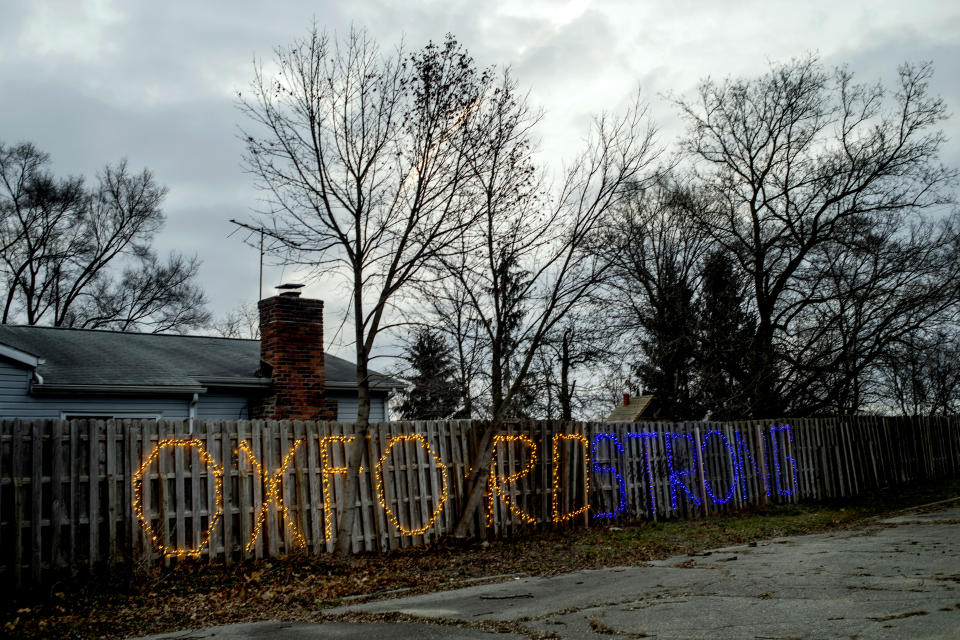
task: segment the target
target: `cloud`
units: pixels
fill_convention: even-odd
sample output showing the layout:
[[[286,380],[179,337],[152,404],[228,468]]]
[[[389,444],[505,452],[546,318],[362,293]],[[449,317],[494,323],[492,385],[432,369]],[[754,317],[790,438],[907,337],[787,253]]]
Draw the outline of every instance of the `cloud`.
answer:
[[[558,0],[382,0],[267,3],[260,0],[150,3],[6,0],[0,27],[0,141],[30,140],[52,155],[56,172],[92,176],[103,164],[127,156],[134,167],[149,166],[170,190],[165,210],[169,220],[157,246],[202,255],[202,279],[218,314],[228,311],[241,297],[256,298],[257,256],[230,232],[229,218],[242,217],[256,205],[257,193],[239,165],[242,146],[235,135],[242,116],[234,107],[235,91],[249,85],[254,55],[269,60],[274,48],[304,36],[314,18],[321,28],[343,32],[352,24],[365,27],[388,50],[405,37],[409,50],[453,32],[481,65],[511,65],[521,85],[532,88],[532,101],[548,111],[542,129],[544,155],[557,163],[580,148],[592,114],[620,109],[640,85],[667,142],[682,130],[674,108],[658,94],[688,95],[702,77],[749,76],[764,72],[770,60],[783,60],[817,50],[828,64],[847,63],[862,79],[890,78],[902,60],[933,59],[938,69],[932,88],[945,97],[951,110],[960,113],[960,4],[943,2],[833,2],[772,3],[753,0],[731,3]],[[960,165],[960,117],[945,125],[951,142],[943,157],[954,166]],[[281,277],[281,269],[267,269],[270,286]],[[320,290],[333,291],[328,281]]]

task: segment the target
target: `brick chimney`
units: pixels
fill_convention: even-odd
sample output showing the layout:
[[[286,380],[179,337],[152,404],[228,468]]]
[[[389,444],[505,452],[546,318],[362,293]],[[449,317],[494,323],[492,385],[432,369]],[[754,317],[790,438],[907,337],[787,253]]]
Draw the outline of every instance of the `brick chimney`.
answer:
[[[326,400],[323,340],[323,301],[299,297],[298,285],[283,285],[284,293],[258,302],[260,321],[260,343],[261,375],[272,378],[272,392],[257,403],[251,403],[251,416],[258,419],[293,420],[336,420],[336,407]]]

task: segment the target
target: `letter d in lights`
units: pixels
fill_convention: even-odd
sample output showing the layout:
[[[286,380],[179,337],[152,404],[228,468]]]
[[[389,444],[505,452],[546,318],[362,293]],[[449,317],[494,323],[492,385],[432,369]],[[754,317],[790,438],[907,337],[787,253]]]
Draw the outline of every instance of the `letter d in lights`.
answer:
[[[585,471],[589,466],[589,442],[586,437],[578,434],[554,434],[552,444],[552,463],[553,467],[552,478],[552,510],[554,522],[563,522],[585,512],[589,509],[589,473],[584,473],[584,486],[585,504],[579,509],[563,514],[560,493],[561,485],[560,463],[562,456],[562,443],[566,440],[575,440],[580,442],[583,453]]]

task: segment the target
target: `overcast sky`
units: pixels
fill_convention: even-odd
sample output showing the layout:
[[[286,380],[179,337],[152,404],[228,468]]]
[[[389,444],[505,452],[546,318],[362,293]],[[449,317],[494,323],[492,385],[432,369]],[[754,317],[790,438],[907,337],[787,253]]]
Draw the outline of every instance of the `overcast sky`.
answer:
[[[367,28],[384,48],[403,40],[410,50],[452,32],[481,65],[510,65],[521,85],[530,88],[533,103],[548,111],[540,132],[545,156],[558,163],[576,151],[592,114],[622,106],[639,85],[668,146],[682,130],[674,109],[662,94],[689,96],[700,78],[760,75],[770,64],[815,51],[828,64],[846,64],[862,80],[882,80],[890,84],[900,62],[933,60],[935,66],[934,91],[944,97],[952,113],[960,112],[960,2],[745,1],[741,2],[496,0],[230,1],[90,1],[0,0],[0,142],[31,141],[52,156],[55,173],[93,176],[103,164],[127,157],[134,168],[149,167],[169,190],[164,209],[168,221],[156,247],[201,255],[201,280],[216,315],[257,297],[257,253],[231,233],[230,218],[248,218],[258,196],[239,164],[243,148],[236,134],[241,120],[234,97],[251,82],[253,56],[270,59],[273,48],[305,35],[312,19],[329,31],[343,31],[353,24]],[[340,308],[330,282],[313,284],[307,293],[328,299],[327,337],[333,338]],[[960,167],[960,115],[945,127],[950,140],[943,160]],[[273,267],[265,275],[265,293],[290,276]]]

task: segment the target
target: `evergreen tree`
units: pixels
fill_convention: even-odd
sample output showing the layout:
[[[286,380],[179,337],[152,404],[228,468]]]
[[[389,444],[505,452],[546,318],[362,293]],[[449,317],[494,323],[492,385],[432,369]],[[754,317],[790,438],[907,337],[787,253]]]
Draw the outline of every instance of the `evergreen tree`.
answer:
[[[733,262],[729,255],[721,250],[716,250],[707,257],[702,268],[701,295],[698,306],[699,346],[697,355],[698,397],[713,419],[733,419],[751,415],[751,403],[749,393],[751,340],[755,329],[755,318],[745,310],[745,293],[743,284],[735,275]]]
[[[693,290],[690,284],[672,264],[668,263],[663,268],[656,296],[651,298],[648,308],[639,315],[638,319],[644,331],[640,346],[644,357],[635,369],[647,390],[655,395],[660,417],[675,420],[700,418],[702,412],[692,396],[691,388],[693,379],[696,350],[696,324],[693,301]]]
[[[492,384],[500,380],[502,388],[494,391],[497,398],[504,398],[514,383],[521,365],[518,356],[523,353],[522,345],[527,337],[527,327],[525,323],[531,283],[530,273],[518,265],[517,254],[501,251],[494,269],[494,282],[497,290],[492,296],[500,308],[499,314],[500,322],[495,328],[491,349],[493,367],[498,369],[498,375],[493,376]],[[544,386],[543,375],[534,375],[518,388],[504,409],[504,416],[514,418],[530,418],[533,414],[534,407]],[[494,399],[493,406],[500,401]]]
[[[400,416],[405,419],[437,420],[449,418],[455,414],[459,404],[460,394],[454,379],[454,367],[452,355],[449,345],[440,333],[428,328],[421,328],[416,331],[412,343],[406,348],[404,358],[409,365],[410,373],[407,378],[411,384],[402,394],[403,398],[399,408]]]

